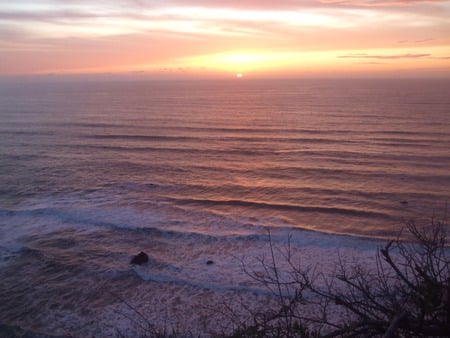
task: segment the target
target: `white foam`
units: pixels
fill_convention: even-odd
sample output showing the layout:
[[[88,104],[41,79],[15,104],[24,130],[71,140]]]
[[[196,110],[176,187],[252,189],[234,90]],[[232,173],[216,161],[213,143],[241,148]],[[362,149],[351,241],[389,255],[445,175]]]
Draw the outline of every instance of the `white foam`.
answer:
[[[265,219],[258,225],[258,220],[246,217],[237,217],[232,218],[204,213],[192,214],[192,211],[168,209],[164,205],[147,209],[136,206],[107,203],[92,204],[89,199],[80,199],[75,194],[46,200],[29,201],[7,217],[1,229],[0,250],[9,263],[19,253],[22,239],[44,238],[54,231],[68,229],[77,234],[93,232],[96,236],[81,236],[83,246],[97,255],[94,267],[80,259],[80,267],[85,273],[74,278],[81,285],[97,285],[97,266],[104,264],[99,270],[105,276],[115,276],[114,272],[134,271],[137,275],[135,288],[128,288],[130,277],[125,273],[117,274],[124,280],[115,288],[122,291],[130,305],[141,309],[158,328],[170,328],[177,327],[183,332],[191,328],[196,335],[219,327],[227,320],[218,314],[211,316],[211,308],[235,299],[234,307],[240,301],[245,301],[248,306],[255,308],[273,299],[271,290],[251,277],[243,268],[250,272],[265,272],[261,262],[272,265],[268,228],[275,259],[282,279],[289,278],[290,265],[286,260],[288,240],[290,240],[292,260],[304,267],[317,266],[326,274],[334,271],[338,253],[343,261],[351,261],[356,257],[369,265],[373,262],[377,248],[382,242],[351,237],[324,234],[311,231],[293,229],[275,218]],[[106,321],[98,331],[115,333],[118,327],[122,333],[132,333],[136,324],[126,316],[132,314],[126,304],[118,302],[95,309],[98,317]],[[142,250],[150,256],[150,262],[141,266],[129,266],[130,256]],[[88,318],[75,318],[69,312],[66,317],[60,319],[72,327],[74,323],[88,323]],[[56,259],[68,254],[66,248],[52,249]],[[131,231],[150,227],[159,228],[162,232]],[[49,313],[42,314],[52,320],[53,313],[48,309]],[[70,254],[77,254],[78,246]],[[166,231],[175,229],[179,232],[173,233]],[[202,322],[203,318],[211,318],[206,322]],[[165,214],[170,210],[175,214]]]
[[[192,238],[182,238],[166,249],[171,254],[165,256],[166,261],[162,263],[151,258],[149,263],[132,268],[143,281],[142,288],[136,288],[136,292],[130,292],[128,302],[145,313],[147,319],[158,328],[168,328],[177,327],[183,332],[190,330],[196,335],[214,331],[219,333],[225,323],[231,324],[227,316],[230,312],[220,314],[218,310],[231,311],[224,308],[224,303],[231,307],[244,319],[247,314],[244,305],[254,310],[263,305],[265,311],[272,305],[276,306],[276,291],[252,278],[242,269],[244,265],[249,273],[265,272],[262,262],[270,269],[273,265],[269,242],[250,240],[235,241],[220,239],[213,243],[199,242]],[[344,264],[352,264],[356,259],[366,267],[375,266],[375,256],[378,243],[357,239],[312,233],[302,235],[298,234],[292,236],[297,242],[293,241],[290,250],[292,262],[302,268],[315,265],[325,276],[333,274],[339,259]],[[291,277],[292,267],[286,259],[287,249],[287,237],[282,241],[284,234],[272,233],[272,239],[279,237],[271,243],[280,279],[287,280]],[[116,304],[114,308],[116,313],[128,313],[131,317],[136,318],[125,304]],[[127,332],[136,326],[124,316],[121,328]],[[105,316],[111,316],[112,307],[106,310]],[[207,323],[201,323],[201,316],[209,318]],[[339,243],[339,239],[343,240],[344,246],[330,246]],[[284,289],[284,295],[293,291]],[[159,254],[150,250],[149,255]],[[208,260],[215,262],[208,265]]]
[[[170,255],[166,255],[164,264],[156,264],[150,263],[134,268],[142,280],[182,284],[219,291],[228,290],[257,291],[263,292],[260,286],[243,270],[244,265],[249,271],[262,270],[261,262],[273,265],[268,237],[259,236],[256,240],[252,237],[225,237],[210,241],[206,240],[202,241],[194,237],[178,238],[175,243],[166,242],[167,248],[170,248]],[[290,235],[274,231],[271,236],[272,245],[275,261],[281,270],[289,271],[290,266],[286,259],[289,253],[294,261],[300,261],[307,265],[317,265],[327,270],[333,269],[338,253],[342,257],[353,257],[357,256],[361,259],[369,259],[376,254],[376,248],[382,242],[370,241],[343,236],[337,236],[322,234],[306,231],[298,231]],[[149,251],[149,255],[155,255],[156,259],[160,259],[158,252]],[[290,248],[287,246],[290,239]],[[207,264],[208,260],[212,264]]]

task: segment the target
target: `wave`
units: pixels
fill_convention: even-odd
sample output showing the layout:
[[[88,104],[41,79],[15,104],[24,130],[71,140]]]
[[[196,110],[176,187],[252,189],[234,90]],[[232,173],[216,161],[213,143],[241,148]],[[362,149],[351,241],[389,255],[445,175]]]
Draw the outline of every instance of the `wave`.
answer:
[[[230,284],[224,284],[219,282],[215,283],[211,281],[206,280],[202,281],[193,281],[191,276],[187,276],[184,278],[171,276],[169,274],[146,272],[139,268],[135,268],[134,270],[139,277],[143,280],[146,281],[162,283],[175,284],[180,285],[186,287],[193,287],[197,289],[210,290],[216,292],[228,292],[232,291],[241,292],[249,292],[255,295],[266,295],[268,296],[273,295],[272,291],[260,286],[248,286],[241,283],[237,285]]]
[[[137,152],[143,153],[158,152],[190,154],[209,154],[216,155],[220,154],[225,155],[237,155],[246,156],[255,155],[264,156],[269,155],[274,152],[269,150],[255,149],[249,149],[243,150],[237,149],[235,150],[231,149],[223,150],[225,149],[202,148],[195,148],[191,147],[187,148],[183,148],[183,146],[177,147],[168,147],[164,146],[160,147],[140,146],[105,145],[87,145],[78,144],[74,145],[67,145],[67,147],[77,149],[100,150],[105,150],[122,153],[123,152]]]
[[[108,140],[124,140],[147,141],[167,141],[180,142],[198,140],[200,139],[196,137],[186,136],[176,136],[154,135],[148,135],[114,134],[101,134],[93,135],[90,134],[86,135],[82,135],[83,138],[93,139]]]
[[[22,209],[0,209],[0,217],[6,219],[10,227],[20,229],[16,237],[9,233],[9,237],[27,238],[40,237],[59,232],[63,229],[74,229],[75,234],[100,230],[106,233],[119,234],[119,237],[139,235],[172,240],[191,240],[197,243],[217,244],[217,241],[234,242],[246,241],[264,243],[268,242],[268,233],[271,232],[274,241],[285,242],[287,234],[298,233],[298,241],[303,241],[305,234],[315,234],[314,243],[324,236],[337,236],[335,241],[327,237],[324,243],[335,242],[341,245],[339,238],[350,235],[350,238],[359,238],[363,236],[328,233],[304,228],[276,219],[261,217],[251,217],[239,216],[235,213],[230,215],[216,214],[210,210],[192,210],[178,209],[179,206],[195,204],[205,206],[220,205],[224,206],[266,209],[285,211],[324,213],[361,217],[389,218],[389,216],[378,212],[349,209],[302,206],[261,203],[238,200],[221,201],[217,200],[185,199],[173,199],[171,205],[166,205],[164,210],[156,204],[153,208],[143,212],[139,209],[127,207],[110,208],[106,207],[41,207]],[[77,205],[84,202],[71,200],[63,203]],[[175,218],[170,217],[177,214]]]
[[[105,151],[117,152],[119,157],[121,153],[127,152],[142,153],[173,153],[198,155],[196,154],[219,156],[217,155],[250,156],[280,156],[293,154],[311,157],[316,157],[316,160],[322,158],[328,161],[342,161],[348,159],[353,161],[360,160],[371,160],[375,164],[382,166],[388,161],[398,163],[436,163],[450,162],[450,156],[440,155],[431,153],[415,154],[383,153],[370,153],[362,151],[349,150],[347,151],[298,149],[286,150],[276,150],[269,148],[251,148],[237,149],[206,147],[200,146],[196,147],[181,145],[178,147],[154,146],[110,145],[76,144],[62,146],[79,150],[82,149],[96,151],[100,150]],[[367,166],[364,170],[370,172],[371,167]],[[320,168],[320,170],[328,170],[332,171],[335,169],[331,169]],[[444,179],[450,178],[446,175]],[[382,174],[389,174],[387,171]]]
[[[323,136],[322,133],[318,133],[319,137],[297,137],[275,136],[269,136],[273,134],[279,135],[279,131],[274,131],[258,136],[245,136],[229,135],[229,136],[211,133],[207,135],[189,136],[185,136],[179,135],[175,136],[159,135],[109,134],[86,135],[82,135],[83,138],[106,140],[119,140],[150,141],[159,141],[178,142],[193,141],[197,142],[212,141],[220,139],[220,142],[227,142],[231,143],[248,142],[279,143],[297,144],[298,143],[320,143],[329,144],[337,142],[336,138],[328,138]],[[360,144],[362,141],[344,140],[339,140],[340,143],[351,144]]]
[[[232,129],[234,133],[224,135],[213,128],[213,130],[205,128],[204,133],[185,135],[165,135],[131,134],[79,134],[80,137],[89,139],[127,141],[141,141],[152,142],[156,141],[167,142],[203,142],[206,140],[220,140],[220,142],[234,143],[247,142],[253,143],[260,142],[267,144],[332,144],[338,142],[341,144],[369,145],[376,144],[388,146],[392,145],[397,146],[401,145],[414,147],[422,145],[426,146],[432,144],[440,145],[447,135],[442,133],[439,135],[434,133],[400,132],[379,131],[370,133],[361,134],[361,137],[355,140],[347,139],[342,135],[338,137],[339,133],[327,131],[326,134],[322,131],[302,131],[291,135],[284,130],[267,130],[263,133],[252,136],[252,133]],[[309,134],[317,136],[315,137],[299,136],[302,134]],[[169,127],[167,134],[174,134]],[[373,135],[367,138],[367,135]]]
[[[163,130],[167,132],[187,132],[190,136],[193,133],[214,135],[225,134],[235,135],[237,134],[252,135],[256,134],[261,136],[274,134],[281,135],[299,135],[303,134],[322,135],[326,134],[331,135],[348,135],[350,131],[341,129],[329,128],[327,130],[312,128],[282,128],[274,126],[266,127],[252,127],[212,126],[203,127],[201,126],[175,125],[169,126],[162,126],[156,130],[160,131]],[[448,133],[436,131],[383,129],[385,130],[366,130],[359,132],[352,129],[352,135],[396,135],[420,137],[428,137],[431,139],[437,137],[448,137]],[[124,130],[128,129],[137,130],[137,126],[133,123],[128,124],[124,120],[122,124],[99,122],[75,122],[68,125],[75,127],[116,130]],[[52,126],[67,127],[67,123],[52,122]],[[148,133],[150,129],[147,128],[144,130]],[[336,117],[343,117],[339,113]],[[379,118],[380,114],[373,117]]]
[[[193,238],[204,241],[213,241],[224,238],[255,241],[265,240],[265,236],[253,234],[232,234],[228,233],[220,234],[214,234],[198,232],[188,226],[184,228],[177,227],[177,231],[169,227],[178,225],[174,221],[168,224],[164,222],[152,221],[144,214],[136,220],[132,220],[133,215],[128,216],[122,209],[117,209],[115,214],[110,210],[99,208],[94,208],[87,210],[82,208],[78,209],[54,208],[37,208],[21,210],[4,209],[0,209],[0,217],[8,217],[11,223],[18,222],[14,217],[19,217],[21,222],[28,217],[32,219],[38,224],[44,223],[49,224],[55,222],[50,222],[48,218],[57,219],[57,223],[53,227],[49,226],[46,232],[51,233],[55,231],[59,231],[64,227],[76,225],[82,227],[77,227],[77,231],[92,230],[95,228],[99,228],[122,232],[145,234],[153,237],[178,238]],[[30,232],[27,236],[36,233],[34,228]],[[38,222],[36,222],[38,217],[43,218]],[[183,223],[188,223],[189,219],[186,219]],[[259,226],[255,224],[252,227],[256,228]],[[138,214],[137,210],[131,212]],[[105,218],[111,219],[109,222]],[[39,229],[39,224],[35,226]],[[42,232],[45,229],[40,228]]]
[[[270,209],[282,211],[288,211],[305,212],[316,213],[339,214],[351,216],[366,217],[374,217],[378,218],[391,219],[392,216],[379,212],[374,211],[345,208],[311,206],[292,205],[288,204],[278,204],[240,200],[223,200],[201,199],[179,199],[175,198],[171,201],[181,204],[192,204],[208,206],[229,206],[246,207],[262,209]]]

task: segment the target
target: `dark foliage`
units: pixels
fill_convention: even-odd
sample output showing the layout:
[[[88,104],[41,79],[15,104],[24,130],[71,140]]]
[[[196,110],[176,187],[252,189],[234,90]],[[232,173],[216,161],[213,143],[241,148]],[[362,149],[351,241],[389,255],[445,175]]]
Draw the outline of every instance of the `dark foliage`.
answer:
[[[296,265],[292,258],[289,245],[284,257],[287,261],[290,271],[282,273],[275,258],[273,245],[270,240],[270,259],[260,259],[264,273],[243,268],[251,277],[269,287],[275,294],[278,299],[278,310],[262,314],[255,312],[252,323],[241,324],[232,336],[237,337],[404,337],[450,337],[450,252],[447,246],[447,222],[433,220],[427,227],[419,228],[413,221],[406,224],[407,233],[413,238],[406,241],[405,236],[399,236],[378,250],[375,267],[369,268],[361,264],[348,265],[339,260],[336,270],[330,275],[325,276],[312,267],[303,267]]]

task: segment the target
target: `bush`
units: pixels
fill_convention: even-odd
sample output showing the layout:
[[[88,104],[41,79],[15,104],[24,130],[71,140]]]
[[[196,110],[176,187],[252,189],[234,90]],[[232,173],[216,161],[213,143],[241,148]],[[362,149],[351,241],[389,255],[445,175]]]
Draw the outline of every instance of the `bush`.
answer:
[[[269,259],[260,259],[263,273],[250,270],[244,266],[245,271],[255,280],[265,284],[274,291],[278,300],[278,310],[260,314],[254,314],[251,324],[240,324],[231,337],[378,337],[450,337],[450,256],[447,244],[447,222],[434,220],[426,227],[420,228],[412,221],[406,224],[407,233],[399,236],[379,249],[376,256],[376,267],[369,269],[361,264],[348,265],[339,260],[336,270],[330,275],[326,276],[313,267],[303,267],[296,265],[290,251],[290,243],[284,256],[291,271],[281,271],[275,258],[274,248],[269,235],[270,251]]]

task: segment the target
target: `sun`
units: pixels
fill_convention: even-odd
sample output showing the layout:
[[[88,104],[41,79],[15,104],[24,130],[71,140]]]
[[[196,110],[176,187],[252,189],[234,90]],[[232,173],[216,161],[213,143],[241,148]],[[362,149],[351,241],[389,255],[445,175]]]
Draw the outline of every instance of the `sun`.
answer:
[[[239,73],[241,72],[237,73],[236,74],[237,79],[238,78],[242,78],[244,76],[243,73]]]

